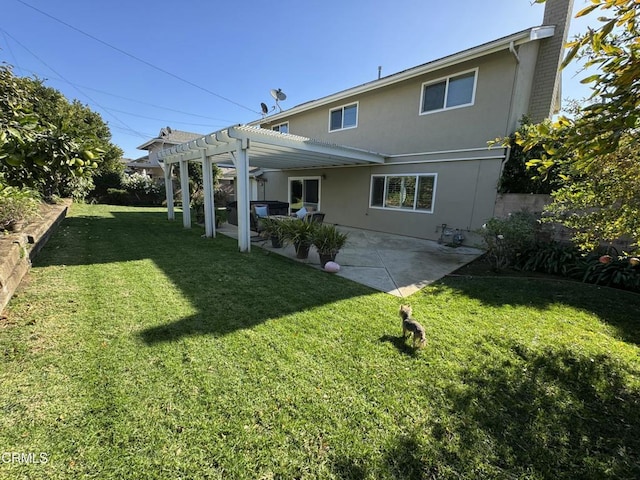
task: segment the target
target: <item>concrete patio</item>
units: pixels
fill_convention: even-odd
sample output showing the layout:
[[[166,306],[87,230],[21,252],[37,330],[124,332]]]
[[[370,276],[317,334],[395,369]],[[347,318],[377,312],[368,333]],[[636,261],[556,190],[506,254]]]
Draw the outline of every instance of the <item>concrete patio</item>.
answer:
[[[337,256],[336,261],[342,267],[337,275],[399,297],[406,297],[481,256],[482,250],[465,246],[453,248],[432,241],[397,235],[339,226],[339,230],[349,234],[347,243]],[[319,257],[312,246],[308,259],[296,259],[294,247],[290,245],[282,248],[272,248],[270,240],[261,239],[252,231],[252,247],[258,247],[277,254],[285,256],[319,269]],[[237,239],[237,227],[230,224],[225,224],[216,232]]]

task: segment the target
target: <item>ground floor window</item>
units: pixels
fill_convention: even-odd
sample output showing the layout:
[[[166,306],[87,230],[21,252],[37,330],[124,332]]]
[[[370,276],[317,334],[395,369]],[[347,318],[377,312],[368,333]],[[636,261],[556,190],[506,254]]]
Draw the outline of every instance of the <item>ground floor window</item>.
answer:
[[[295,212],[303,207],[309,210],[320,211],[320,185],[321,177],[289,177],[289,200],[291,212]]]
[[[372,175],[371,182],[370,207],[377,208],[409,210],[432,213],[434,203],[437,174],[401,174],[403,175],[394,174],[392,175]]]

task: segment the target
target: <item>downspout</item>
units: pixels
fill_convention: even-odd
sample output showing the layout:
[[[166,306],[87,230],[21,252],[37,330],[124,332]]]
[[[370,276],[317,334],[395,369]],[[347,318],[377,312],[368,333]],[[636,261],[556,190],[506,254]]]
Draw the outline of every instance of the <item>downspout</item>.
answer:
[[[513,115],[514,104],[516,92],[516,88],[518,83],[518,75],[519,73],[521,60],[515,47],[515,44],[512,40],[509,45],[509,49],[510,53],[515,57],[516,63],[513,80],[511,96],[509,103],[509,115],[507,119],[507,124],[505,130],[505,137],[507,137],[511,134],[510,129],[510,125],[512,124],[512,120],[516,122],[516,129],[519,119],[512,119]],[[509,156],[509,152],[507,152],[506,159]]]
[[[509,46],[509,50],[514,56],[518,64],[520,63],[520,59],[518,54],[515,48],[515,43],[512,41],[511,41]]]
[[[504,169],[507,162],[509,161],[512,149],[510,145],[505,148],[505,155],[504,159],[501,163],[499,178],[499,182],[503,175]],[[497,196],[501,194],[497,191],[496,201],[494,203],[494,207],[493,216],[495,216],[495,207],[497,200]]]

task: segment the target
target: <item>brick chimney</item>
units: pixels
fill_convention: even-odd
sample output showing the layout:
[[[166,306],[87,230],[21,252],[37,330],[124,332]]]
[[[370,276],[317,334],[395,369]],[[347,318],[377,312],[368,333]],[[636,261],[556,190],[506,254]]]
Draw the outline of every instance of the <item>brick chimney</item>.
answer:
[[[555,26],[555,32],[553,37],[542,40],[539,49],[533,83],[533,87],[528,110],[531,121],[537,123],[551,116],[559,111],[561,100],[561,72],[560,68],[564,55],[564,46],[567,41],[568,32],[573,10],[573,0],[547,0],[545,6],[543,26]]]

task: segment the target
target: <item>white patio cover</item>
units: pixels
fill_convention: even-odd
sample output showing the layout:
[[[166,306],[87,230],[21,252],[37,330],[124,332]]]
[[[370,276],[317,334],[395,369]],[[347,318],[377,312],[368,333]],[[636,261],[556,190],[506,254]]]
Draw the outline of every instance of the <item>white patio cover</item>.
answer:
[[[344,146],[336,145],[304,137],[254,127],[237,125],[227,128],[188,142],[158,152],[157,157],[164,169],[167,194],[168,218],[174,220],[173,190],[171,173],[173,164],[178,163],[180,167],[182,198],[183,205],[190,205],[187,165],[189,161],[202,162],[204,185],[205,235],[209,237],[215,236],[213,189],[211,177],[213,163],[233,163],[237,172],[238,229],[238,245],[241,252],[250,252],[249,185],[249,165],[260,168],[281,170],[288,169],[315,168],[366,164],[381,164],[385,162],[385,156],[381,154]],[[185,228],[191,228],[190,210],[183,208],[183,220]]]

